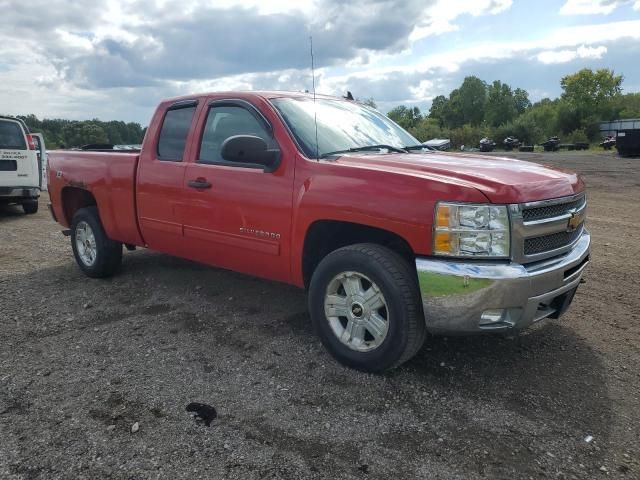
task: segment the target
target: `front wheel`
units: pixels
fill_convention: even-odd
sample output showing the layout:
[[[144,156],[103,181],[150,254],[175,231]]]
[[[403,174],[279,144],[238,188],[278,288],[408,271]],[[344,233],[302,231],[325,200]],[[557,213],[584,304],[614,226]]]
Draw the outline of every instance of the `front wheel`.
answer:
[[[404,259],[390,249],[374,244],[357,244],[339,249],[329,254],[321,261],[312,277],[309,294],[309,305],[313,324],[323,344],[336,359],[347,366],[368,372],[377,372],[400,365],[415,355],[424,342],[426,331],[415,273]]]
[[[110,276],[119,268],[122,258],[122,244],[114,241],[107,237],[101,224],[97,207],[86,207],[78,210],[73,217],[71,228],[71,244],[76,261],[82,271],[88,276],[94,278],[102,278]]]

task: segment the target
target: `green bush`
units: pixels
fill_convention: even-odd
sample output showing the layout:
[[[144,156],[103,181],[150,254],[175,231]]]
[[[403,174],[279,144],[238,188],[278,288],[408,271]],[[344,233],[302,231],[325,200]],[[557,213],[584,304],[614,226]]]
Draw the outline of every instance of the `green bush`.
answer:
[[[563,143],[589,143],[590,140],[584,128],[580,129],[577,129],[570,133],[563,139]]]
[[[448,138],[448,132],[440,127],[437,120],[425,117],[418,122],[416,126],[409,128],[409,132],[417,139],[422,142],[435,138]]]
[[[511,122],[507,123],[495,128],[492,132],[493,139],[498,145],[502,145],[503,140],[508,136],[512,136],[518,138],[522,144],[533,145],[541,142],[544,138],[544,134],[541,128],[538,126],[533,118],[528,116],[522,116]]]
[[[450,138],[452,144],[452,148],[458,148],[462,146],[469,147],[478,148],[480,139],[481,139],[489,134],[488,128],[481,126],[474,126],[467,124],[459,128],[450,130],[450,134],[448,138]]]

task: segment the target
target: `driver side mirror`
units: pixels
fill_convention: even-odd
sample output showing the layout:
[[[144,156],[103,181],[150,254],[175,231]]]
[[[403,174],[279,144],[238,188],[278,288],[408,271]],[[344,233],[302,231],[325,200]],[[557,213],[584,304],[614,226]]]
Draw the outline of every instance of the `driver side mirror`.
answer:
[[[265,172],[273,172],[279,164],[280,156],[280,149],[269,149],[266,141],[258,136],[250,135],[236,135],[228,138],[223,142],[221,149],[221,155],[224,160],[231,162],[242,163],[248,166],[262,166]]]

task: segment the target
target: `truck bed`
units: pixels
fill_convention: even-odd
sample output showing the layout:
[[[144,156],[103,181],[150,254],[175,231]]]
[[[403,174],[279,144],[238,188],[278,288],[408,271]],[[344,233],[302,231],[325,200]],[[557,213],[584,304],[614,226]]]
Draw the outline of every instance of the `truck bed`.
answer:
[[[138,226],[135,207],[135,186],[139,153],[126,151],[112,152],[70,151],[52,151],[49,155],[49,189],[55,216],[61,224],[70,227],[71,219],[62,209],[61,205],[69,203],[62,201],[63,196],[77,194],[79,189],[87,190],[94,196],[98,206],[100,217],[109,238],[128,244],[140,245],[144,244]]]

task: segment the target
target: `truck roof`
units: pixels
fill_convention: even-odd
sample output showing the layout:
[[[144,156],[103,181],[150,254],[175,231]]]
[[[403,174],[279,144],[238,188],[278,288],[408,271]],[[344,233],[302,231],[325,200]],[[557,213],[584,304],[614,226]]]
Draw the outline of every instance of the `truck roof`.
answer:
[[[252,97],[260,97],[265,99],[280,98],[280,97],[291,98],[301,97],[306,98],[312,98],[314,97],[313,93],[305,92],[288,91],[268,90],[261,90],[257,91],[217,91],[200,93],[168,98],[163,101],[166,102],[170,101],[173,102],[191,100],[204,96],[222,96],[251,98]],[[338,100],[347,100],[343,97],[340,97],[322,94],[315,94],[316,98],[320,98]]]

